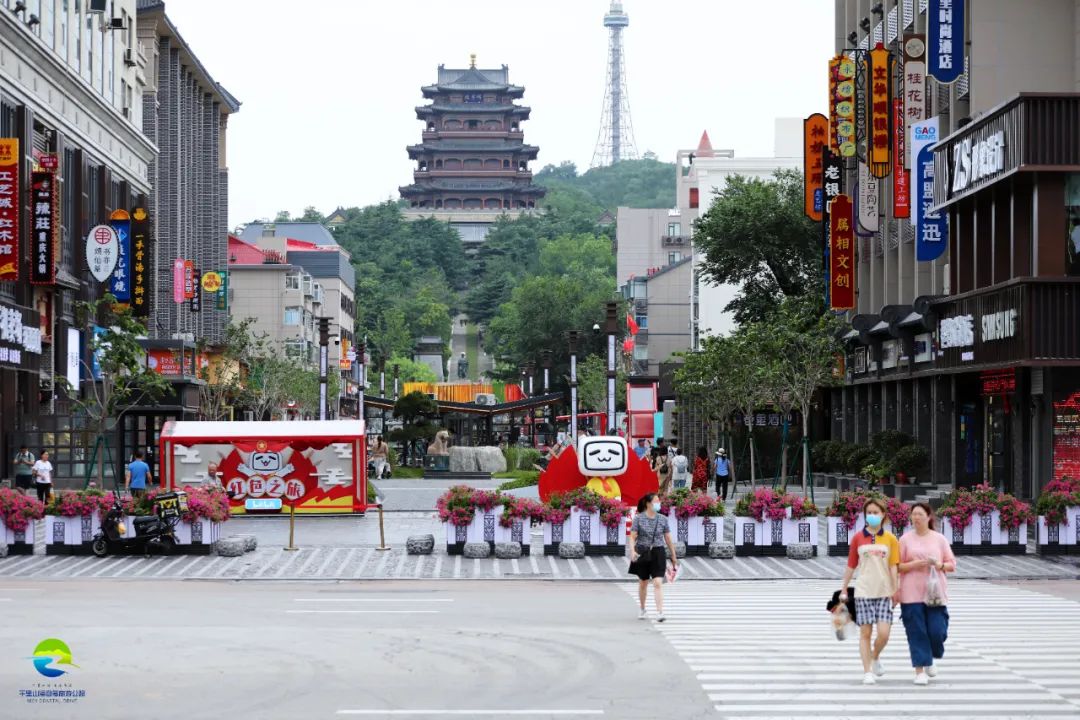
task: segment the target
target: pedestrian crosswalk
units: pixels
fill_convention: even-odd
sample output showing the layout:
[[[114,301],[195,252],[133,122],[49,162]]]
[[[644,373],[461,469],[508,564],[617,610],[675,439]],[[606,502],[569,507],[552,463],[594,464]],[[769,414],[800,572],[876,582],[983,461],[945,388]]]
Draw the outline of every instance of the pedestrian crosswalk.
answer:
[[[697,677],[721,718],[876,718],[1037,718],[1080,717],[1080,656],[1074,651],[1080,641],[1080,602],[1016,588],[975,581],[955,581],[950,587],[950,628],[945,657],[939,664],[939,674],[927,688],[912,685],[913,674],[899,611],[882,661],[887,673],[876,686],[863,686],[857,639],[836,641],[824,605],[839,581],[832,582],[682,583],[665,586],[667,622],[655,625]],[[626,589],[636,599],[636,584]]]

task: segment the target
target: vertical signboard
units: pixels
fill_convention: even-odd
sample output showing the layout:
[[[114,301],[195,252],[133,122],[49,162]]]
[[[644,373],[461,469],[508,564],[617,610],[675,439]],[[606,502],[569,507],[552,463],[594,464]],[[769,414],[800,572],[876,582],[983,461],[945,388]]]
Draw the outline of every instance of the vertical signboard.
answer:
[[[835,124],[831,129],[834,137],[836,147],[834,151],[844,158],[853,157],[856,152],[855,105],[855,80],[856,68],[854,60],[846,55],[842,55],[836,69],[837,75],[834,94]]]
[[[964,73],[964,55],[965,33],[964,10],[965,0],[929,0],[928,7],[927,43],[928,47],[928,74],[940,82],[946,84],[954,82]]]
[[[923,147],[937,144],[938,138],[939,118],[936,116],[922,121],[909,123],[908,152],[912,157],[913,191],[916,199],[911,210],[911,222],[913,226],[917,227],[919,220],[923,194],[923,187],[915,165],[915,159]]]
[[[30,267],[30,284],[45,285],[54,283],[56,263],[55,250],[55,235],[57,223],[57,202],[54,172],[31,172],[31,239],[32,261]]]
[[[201,310],[201,298],[202,294],[201,285],[202,277],[201,270],[197,268],[193,268],[191,278],[193,290],[190,299],[190,311],[193,313],[199,313]]]
[[[117,263],[109,281],[109,291],[118,301],[126,303],[131,300],[131,222],[129,213],[125,210],[119,209],[110,214],[110,225],[116,233],[118,242]]]
[[[916,260],[922,262],[935,260],[945,252],[948,242],[948,228],[947,217],[938,212],[931,213],[929,208],[933,205],[934,163],[932,148],[938,140],[938,117],[911,126],[911,149],[914,159],[915,190],[917,194],[913,223],[915,227]]]
[[[891,170],[891,137],[890,133],[891,107],[891,81],[892,57],[888,50],[880,43],[866,55],[868,91],[867,96],[867,114],[869,126],[867,133],[868,147],[867,158],[871,173],[874,177],[883,178],[889,175]]]
[[[0,143],[0,281],[14,281],[19,279],[19,183],[20,163],[19,140],[14,138],[1,138]]]
[[[839,311],[853,309],[855,305],[855,240],[852,214],[853,210],[850,198],[846,195],[840,194],[829,205],[830,229],[830,309]]]
[[[904,54],[903,77],[904,96],[905,138],[907,134],[906,127],[914,123],[921,122],[926,119],[926,56],[925,37],[920,34],[909,34],[904,36],[903,50]],[[911,168],[912,163],[911,153],[907,152],[904,161],[904,167]]]
[[[68,383],[73,389],[77,397],[80,388],[81,348],[81,335],[80,330],[72,328],[67,328],[67,349],[66,378]]]
[[[843,192],[844,182],[843,161],[840,156],[831,152],[825,145],[822,149],[824,212],[822,227],[823,264],[825,277],[826,291],[826,303],[829,303],[830,281],[830,235],[829,207],[832,200]]]
[[[150,220],[146,209],[141,207],[135,207],[132,213],[131,238],[133,253],[131,271],[131,300],[134,317],[149,317],[149,301],[151,296],[152,258],[150,231]]]
[[[910,176],[905,167],[906,126],[904,114],[903,101],[899,98],[894,98],[894,126],[893,130],[894,148],[893,193],[893,218],[908,218],[910,214]]]
[[[838,125],[839,119],[837,111],[837,88],[839,69],[839,65],[843,55],[837,55],[829,60],[828,65],[828,103],[829,115],[828,119],[829,127],[829,138],[828,142],[829,148],[834,153],[838,152],[836,129]]]
[[[215,310],[228,311],[228,284],[229,272],[226,270],[217,271],[221,278],[221,284],[215,295]]]
[[[879,181],[870,172],[866,163],[860,160],[858,164],[857,212],[859,226],[863,232],[858,234],[869,235],[879,231],[880,206]]]
[[[173,297],[174,303],[178,304],[182,303],[185,299],[186,262],[182,259],[178,258],[174,260],[173,269]]]
[[[815,113],[805,119],[803,124],[804,136],[804,212],[808,218],[816,222],[822,221],[824,209],[822,151],[829,133],[828,120],[821,113]]]
[[[190,300],[194,297],[195,292],[194,277],[194,262],[191,260],[184,260],[184,266],[183,289],[183,299]]]

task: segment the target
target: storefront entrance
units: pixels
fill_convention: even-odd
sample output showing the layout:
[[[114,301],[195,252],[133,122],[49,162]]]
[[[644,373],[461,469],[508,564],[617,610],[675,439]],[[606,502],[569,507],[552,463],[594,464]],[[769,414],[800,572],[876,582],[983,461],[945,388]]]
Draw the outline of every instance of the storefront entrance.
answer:
[[[986,446],[985,465],[988,471],[985,479],[993,487],[1006,492],[1014,492],[1012,465],[1012,422],[1009,396],[1002,395],[986,397]]]

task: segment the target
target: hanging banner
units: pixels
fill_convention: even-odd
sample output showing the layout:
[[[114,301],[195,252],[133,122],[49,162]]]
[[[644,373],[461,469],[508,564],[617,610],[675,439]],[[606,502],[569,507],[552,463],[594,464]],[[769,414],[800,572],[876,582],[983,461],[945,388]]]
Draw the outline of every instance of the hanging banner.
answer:
[[[877,232],[880,226],[880,205],[879,182],[870,172],[866,162],[858,161],[858,186],[856,196],[858,220],[860,235],[871,235]]]
[[[221,275],[215,271],[208,271],[201,274],[200,284],[203,292],[210,294],[216,294],[220,289],[222,281]]]
[[[913,158],[917,157],[922,148],[936,144],[938,140],[939,121],[937,116],[915,123],[909,123],[908,152]],[[917,174],[913,172],[915,176],[914,193],[917,200],[913,205],[911,211],[911,222],[914,227],[918,225],[922,194],[924,189],[920,183]]]
[[[965,43],[964,0],[929,0],[928,7],[927,43],[928,47],[928,74],[940,82],[948,84],[956,81],[964,73],[964,47]]]
[[[90,272],[98,282],[105,282],[111,275],[116,266],[118,255],[118,240],[116,232],[109,225],[99,225],[92,228],[87,236],[85,253]]]
[[[891,138],[890,134],[892,55],[880,43],[866,55],[867,74],[869,89],[867,96],[867,114],[869,126],[867,133],[868,141],[868,150],[867,157],[871,173],[874,177],[881,178],[887,177],[891,170]]]
[[[829,115],[828,119],[829,127],[829,137],[828,142],[829,148],[833,153],[838,153],[837,136],[836,131],[839,121],[839,117],[837,111],[837,88],[839,72],[839,65],[843,55],[838,55],[828,60],[828,103]]]
[[[831,201],[843,192],[844,180],[843,161],[840,156],[831,152],[828,147],[823,145],[822,152],[822,164],[824,208],[822,227],[822,243],[823,261],[826,289],[826,304],[830,301],[830,236],[829,206]]]
[[[215,295],[215,310],[228,311],[228,280],[229,274],[227,270],[222,270],[217,273],[221,276],[221,284]]]
[[[913,123],[923,121],[926,117],[926,68],[925,59],[926,55],[925,38],[920,34],[909,34],[904,36],[904,50],[903,81],[904,95],[903,99],[905,123],[908,127]],[[910,169],[912,164],[911,153],[906,153],[904,160],[904,166]]]
[[[51,172],[31,172],[31,241],[32,261],[30,267],[30,283],[36,285],[48,285],[55,283],[56,255],[56,230],[58,223],[55,173]]]
[[[0,281],[14,281],[19,279],[19,209],[21,204],[19,198],[19,183],[20,163],[19,140],[14,138],[1,138],[0,143]]]
[[[893,180],[893,218],[908,218],[910,214],[910,176],[905,167],[906,126],[904,114],[903,101],[899,98],[894,98],[894,125],[893,132],[894,146],[893,153],[894,157]]]
[[[194,297],[196,287],[194,279],[195,268],[193,260],[184,260],[184,278],[183,285],[184,299],[189,300]]]
[[[855,308],[855,241],[852,212],[853,208],[849,196],[841,194],[837,196],[829,205],[831,246],[830,251],[830,309],[835,310],[849,310]]]
[[[930,212],[929,208],[933,205],[934,165],[934,154],[930,145],[925,145],[916,158],[916,168],[917,186],[920,190],[919,202],[921,206],[916,231],[916,260],[921,262],[935,260],[943,254],[947,246],[948,234],[947,217],[938,212]]]
[[[110,214],[110,225],[117,235],[118,247],[116,267],[110,277],[108,291],[120,302],[129,302],[131,298],[131,222],[129,213],[125,210],[119,209]]]
[[[803,124],[804,138],[804,212],[808,218],[816,222],[822,221],[824,208],[822,164],[822,150],[829,132],[828,121],[824,115],[816,113],[805,119]]]
[[[842,158],[853,157],[856,152],[855,103],[855,82],[856,66],[854,60],[843,54],[837,66],[834,99],[836,120],[831,132],[835,135],[835,147],[834,152],[838,152]]]
[[[133,313],[135,317],[149,317],[150,299],[151,295],[152,259],[150,232],[150,222],[147,210],[141,207],[135,207],[132,213],[133,221],[131,227],[133,254],[133,260],[131,270],[131,290]]]
[[[192,273],[192,283],[193,291],[190,300],[190,311],[193,313],[199,313],[201,310],[201,300],[202,296],[201,285],[201,271],[197,268],[193,268]]]
[[[173,297],[174,303],[182,303],[185,299],[185,291],[186,271],[187,263],[182,259],[177,258],[174,262],[173,267]]]

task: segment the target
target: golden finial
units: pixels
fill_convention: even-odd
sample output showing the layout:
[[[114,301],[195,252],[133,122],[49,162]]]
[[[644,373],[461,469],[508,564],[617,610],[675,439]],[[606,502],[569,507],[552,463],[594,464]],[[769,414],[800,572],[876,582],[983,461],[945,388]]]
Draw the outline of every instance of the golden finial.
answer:
[[[476,54],[474,53],[470,55],[470,69],[475,69],[476,67]]]

